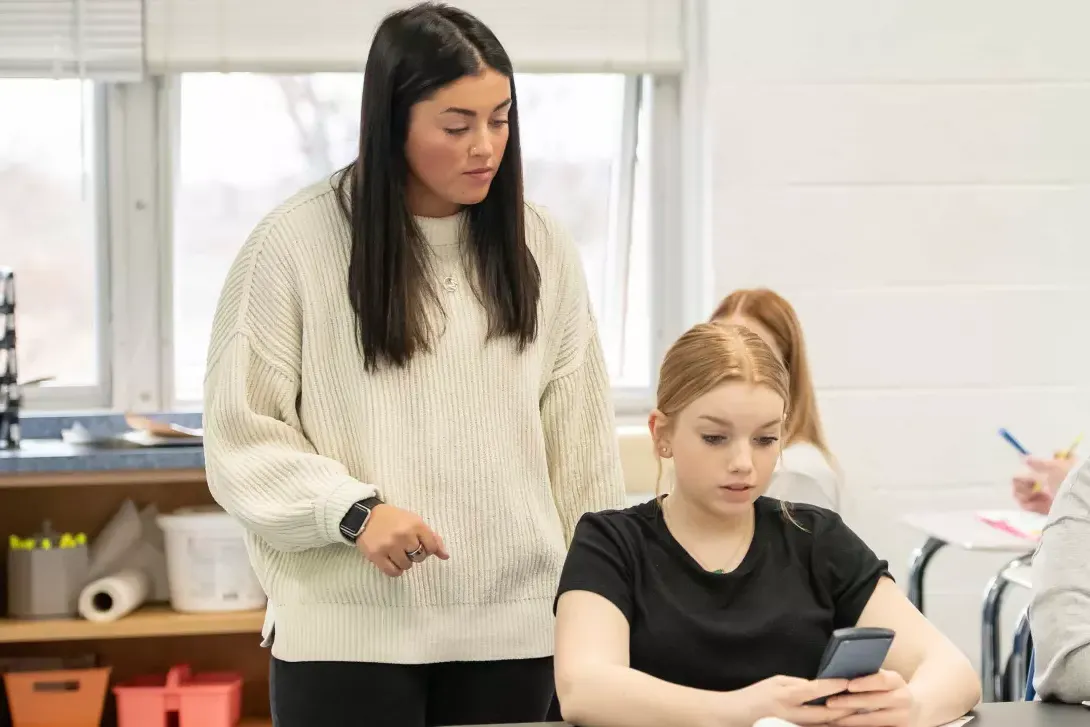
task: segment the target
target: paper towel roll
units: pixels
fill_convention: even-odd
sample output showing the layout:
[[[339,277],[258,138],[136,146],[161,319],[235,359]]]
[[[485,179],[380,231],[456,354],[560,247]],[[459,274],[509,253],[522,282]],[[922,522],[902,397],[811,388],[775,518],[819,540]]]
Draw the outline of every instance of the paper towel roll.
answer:
[[[114,575],[105,577],[92,582],[81,591],[78,606],[79,614],[89,621],[106,622],[114,621],[130,613],[141,605],[147,598],[149,584],[145,574],[137,570],[123,570]]]

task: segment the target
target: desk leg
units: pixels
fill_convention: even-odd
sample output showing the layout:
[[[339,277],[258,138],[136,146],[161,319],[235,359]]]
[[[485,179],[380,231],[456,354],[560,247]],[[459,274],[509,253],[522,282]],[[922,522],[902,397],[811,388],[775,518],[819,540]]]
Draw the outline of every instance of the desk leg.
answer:
[[[1005,575],[1009,568],[1028,563],[1033,555],[1025,555],[1013,560],[990,581],[985,593],[982,611],[981,656],[981,670],[983,702],[1004,701],[1009,695],[1005,695],[1003,672],[999,665],[1000,661],[1000,641],[998,624],[1003,596],[1011,583]]]
[[[948,543],[937,538],[929,537],[922,546],[914,550],[910,561],[907,580],[907,596],[910,602],[922,613],[924,612],[924,578],[926,569],[932,557]]]
[[[1027,685],[1030,654],[1032,649],[1032,640],[1027,609],[1023,610],[1013,637],[1012,656],[1009,666],[1011,672],[1004,681],[1005,685],[1009,685],[1010,693],[1005,695],[1007,701],[1020,701],[1024,699]]]
[[[1003,693],[1001,671],[999,666],[1000,648],[1000,639],[998,631],[998,618],[1003,595],[1010,583],[1001,571],[989,581],[984,597],[982,612],[981,655],[982,702],[991,703],[1001,699]]]

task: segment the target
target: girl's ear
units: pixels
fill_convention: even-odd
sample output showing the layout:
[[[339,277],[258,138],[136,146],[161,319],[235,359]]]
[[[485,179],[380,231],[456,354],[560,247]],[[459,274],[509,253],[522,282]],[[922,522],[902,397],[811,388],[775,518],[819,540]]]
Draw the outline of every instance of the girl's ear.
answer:
[[[665,458],[670,458],[672,454],[670,431],[668,418],[661,412],[657,409],[651,412],[648,422],[650,432],[658,456]]]

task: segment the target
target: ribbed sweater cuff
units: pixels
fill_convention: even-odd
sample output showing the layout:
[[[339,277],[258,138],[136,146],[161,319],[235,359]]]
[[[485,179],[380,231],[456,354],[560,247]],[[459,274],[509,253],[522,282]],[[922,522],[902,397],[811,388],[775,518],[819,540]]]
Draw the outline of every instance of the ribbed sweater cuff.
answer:
[[[315,516],[318,521],[316,525],[330,543],[337,543],[348,544],[339,529],[341,521],[355,502],[376,496],[378,490],[375,486],[363,483],[349,476],[344,476],[335,487],[315,506]]]

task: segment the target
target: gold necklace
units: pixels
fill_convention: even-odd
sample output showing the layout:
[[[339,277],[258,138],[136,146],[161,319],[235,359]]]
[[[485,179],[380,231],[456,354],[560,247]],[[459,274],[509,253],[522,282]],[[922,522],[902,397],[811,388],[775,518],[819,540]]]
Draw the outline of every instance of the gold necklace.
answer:
[[[748,530],[739,541],[731,552],[730,557],[727,563],[734,563],[735,559],[744,545],[751,542],[753,534],[755,530],[755,512],[754,517],[750,520]],[[708,569],[703,562],[698,559],[691,553],[688,554],[706,571],[716,574],[723,574],[727,572],[724,568],[720,568],[713,570]],[[674,530],[670,526],[670,519],[666,506],[667,498],[662,501],[660,506],[662,510],[665,522],[672,535]],[[732,570],[736,569],[741,563],[740,561],[732,566]]]

